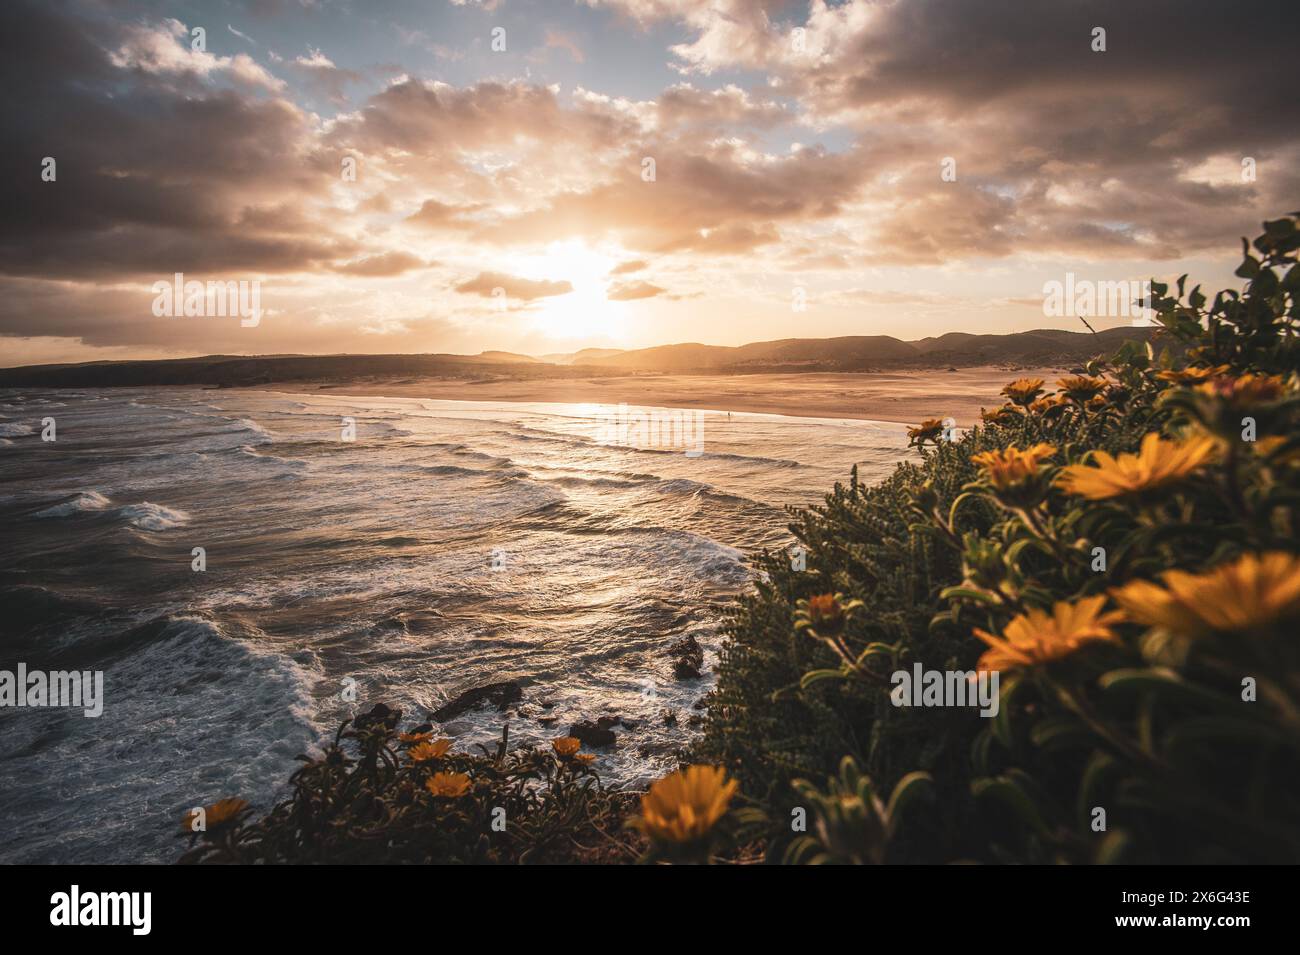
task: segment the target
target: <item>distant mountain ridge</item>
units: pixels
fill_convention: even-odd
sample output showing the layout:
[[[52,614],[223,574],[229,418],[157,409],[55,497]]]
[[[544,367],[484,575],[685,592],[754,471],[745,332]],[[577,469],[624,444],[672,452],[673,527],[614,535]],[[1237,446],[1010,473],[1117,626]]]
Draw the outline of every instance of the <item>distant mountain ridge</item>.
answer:
[[[1048,329],[997,335],[979,335],[956,332],[909,342],[889,336],[847,336],[823,339],[787,339],[727,347],[686,343],[632,350],[592,349],[540,358],[501,351],[486,351],[481,354],[212,356],[141,361],[103,361],[0,369],[0,387],[90,387],[166,385],[253,386],[281,382],[319,381],[328,383],[426,377],[469,378],[558,378],[607,377],[631,374],[735,374],[769,372],[866,372],[892,369],[998,364],[1031,365],[1077,364],[1099,354],[1110,354],[1126,340],[1147,341],[1154,329],[1120,326],[1093,334]]]
[[[837,366],[833,370],[858,370],[896,365],[983,364],[1006,361],[1044,363],[1079,361],[1119,347],[1126,340],[1146,341],[1153,329],[1129,326],[1093,333],[1048,329],[997,335],[954,332],[910,342],[887,336],[846,336],[822,339],[787,339],[736,346],[715,346],[692,343],[658,346],[585,359],[576,356],[574,363],[632,370],[670,372],[741,370],[746,366],[794,366],[808,364]]]

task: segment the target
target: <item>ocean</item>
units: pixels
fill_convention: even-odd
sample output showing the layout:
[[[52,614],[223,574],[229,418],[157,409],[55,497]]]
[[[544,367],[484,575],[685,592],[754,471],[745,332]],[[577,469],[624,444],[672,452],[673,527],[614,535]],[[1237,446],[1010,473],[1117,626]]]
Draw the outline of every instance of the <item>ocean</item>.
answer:
[[[283,797],[298,754],[311,752],[348,717],[381,701],[402,708],[409,726],[468,688],[513,679],[523,686],[524,700],[503,713],[489,705],[438,726],[462,748],[495,744],[508,720],[512,744],[547,741],[578,720],[618,714],[629,724],[595,764],[606,783],[637,788],[674,767],[674,754],[692,739],[694,708],[713,683],[723,608],[752,581],[751,554],[793,545],[786,507],[815,503],[856,464],[866,481],[886,475],[906,451],[905,429],[891,423],[607,406],[458,401],[176,388],[0,392],[0,669],[103,671],[105,709],[97,719],[68,707],[0,707],[0,862],[169,862],[180,853],[179,820],[188,808],[239,795],[263,811]],[[706,651],[702,677],[676,680],[668,647],[692,635]],[[52,418],[55,441],[41,440]]]

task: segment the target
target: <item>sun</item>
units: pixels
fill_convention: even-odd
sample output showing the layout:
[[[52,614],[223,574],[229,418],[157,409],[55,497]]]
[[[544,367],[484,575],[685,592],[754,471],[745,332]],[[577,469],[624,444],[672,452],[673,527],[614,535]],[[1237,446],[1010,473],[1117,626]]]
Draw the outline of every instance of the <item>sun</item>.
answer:
[[[623,303],[608,301],[606,294],[610,271],[619,260],[615,256],[593,249],[580,239],[552,242],[543,252],[512,258],[511,273],[530,279],[571,282],[573,292],[537,300],[529,313],[537,330],[554,339],[608,339],[621,337],[624,328]]]

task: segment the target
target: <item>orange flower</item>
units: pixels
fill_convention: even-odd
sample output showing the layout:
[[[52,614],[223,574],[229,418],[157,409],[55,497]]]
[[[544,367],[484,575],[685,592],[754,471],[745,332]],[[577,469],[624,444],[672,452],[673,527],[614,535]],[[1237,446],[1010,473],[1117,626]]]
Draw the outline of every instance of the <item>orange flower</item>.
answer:
[[[1214,453],[1215,443],[1213,438],[1201,436],[1179,442],[1162,440],[1158,434],[1150,433],[1143,438],[1138,454],[1121,453],[1117,459],[1106,452],[1095,452],[1096,467],[1081,464],[1064,467],[1058,479],[1059,486],[1068,493],[1079,495],[1091,500],[1102,500],[1166,488],[1183,480],[1206,463]]]
[[[451,798],[459,798],[463,796],[469,791],[471,784],[470,777],[464,773],[454,772],[439,772],[432,775],[425,783],[425,787],[434,797]]]
[[[944,432],[944,422],[939,419],[929,419],[924,421],[918,426],[908,430],[908,436],[914,442],[922,442],[928,440],[936,440]]]
[[[217,829],[236,821],[249,808],[249,802],[238,798],[228,797],[219,800],[201,811],[192,809],[184,815],[182,822],[182,830],[191,832]],[[201,819],[204,829],[195,829],[195,825]]]
[[[723,768],[697,765],[675,772],[655,782],[641,799],[641,817],[633,822],[649,837],[658,841],[681,843],[693,842],[707,835],[726,812],[738,785],[735,781],[728,781]]]
[[[1260,555],[1246,554],[1234,561],[1198,575],[1173,569],[1160,576],[1164,587],[1149,581],[1135,581],[1111,592],[1114,597],[1134,621],[1150,626],[1158,626],[1181,635],[1196,637],[1215,632],[1231,634],[1263,630],[1280,621],[1300,618],[1300,558],[1285,552],[1270,552]]]
[[[574,759],[582,763],[587,764],[594,762],[596,758],[596,754],[578,753],[574,755]]]
[[[988,424],[1005,424],[1016,419],[1020,415],[1014,406],[1007,405],[988,411],[981,408],[981,417],[984,422]]]
[[[1046,415],[1064,408],[1070,405],[1069,399],[1062,395],[1049,395],[1031,402],[1028,407],[1030,415]]]
[[[433,737],[432,732],[409,733],[404,732],[399,735],[400,742],[411,744],[430,741]]]
[[[1110,626],[1124,618],[1120,611],[1100,612],[1107,599],[1104,595],[1082,598],[1072,604],[1066,600],[1055,603],[1051,613],[1035,608],[1015,617],[1007,624],[1001,638],[978,628],[973,633],[990,647],[979,660],[977,667],[980,671],[1013,669],[1045,664],[1070,655],[1090,642],[1117,642],[1118,638]]]
[[[1212,367],[1190,367],[1179,370],[1165,370],[1157,373],[1157,378],[1164,381],[1179,385],[1197,384],[1218,376],[1230,370],[1226,364]]]
[[[1029,404],[1042,393],[1043,379],[1039,378],[1032,379],[1022,378],[1009,383],[1001,390],[1001,394],[1005,395],[1015,404],[1024,406]]]
[[[1086,401],[1100,394],[1108,385],[1104,378],[1078,375],[1063,378],[1057,381],[1058,387],[1070,398],[1080,402]]]
[[[574,737],[566,736],[553,739],[552,744],[554,751],[562,758],[572,757],[577,753],[581,746],[581,741]]]
[[[1254,445],[1254,451],[1260,456],[1270,460],[1272,465],[1293,466],[1300,463],[1300,448],[1292,448],[1288,450],[1282,450],[1288,443],[1290,439],[1282,436],[1270,436],[1257,439]]]
[[[1248,410],[1258,405],[1270,403],[1282,397],[1286,390],[1286,383],[1281,377],[1247,373],[1237,377],[1221,376],[1197,386],[1197,390],[1204,394],[1219,398],[1235,410]]]
[[[982,468],[986,482],[999,490],[1007,490],[1019,485],[1028,478],[1036,475],[1039,465],[1056,453],[1056,448],[1048,444],[1039,443],[1023,451],[1014,447],[1009,447],[999,450],[980,453],[973,456],[972,460]]]
[[[827,593],[814,596],[805,600],[799,600],[796,605],[795,630],[809,629],[815,636],[820,631],[826,633],[835,633],[843,628],[850,614],[862,606],[862,602],[858,600],[842,601],[842,594],[831,594]]]
[[[408,755],[412,761],[417,762],[440,759],[445,755],[452,745],[452,739],[442,739],[432,742],[424,741],[408,749]]]

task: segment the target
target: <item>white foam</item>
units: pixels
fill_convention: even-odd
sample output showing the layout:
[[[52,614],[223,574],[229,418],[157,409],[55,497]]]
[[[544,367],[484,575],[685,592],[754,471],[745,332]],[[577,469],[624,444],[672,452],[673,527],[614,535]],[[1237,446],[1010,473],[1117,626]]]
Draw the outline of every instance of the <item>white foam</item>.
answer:
[[[65,517],[84,512],[105,509],[112,503],[109,498],[95,491],[88,491],[79,493],[71,499],[49,507],[37,512],[32,516],[39,517]]]
[[[146,501],[138,504],[127,505],[119,509],[118,514],[133,526],[145,530],[160,531],[183,526],[189,522],[189,515],[184,512]]]

